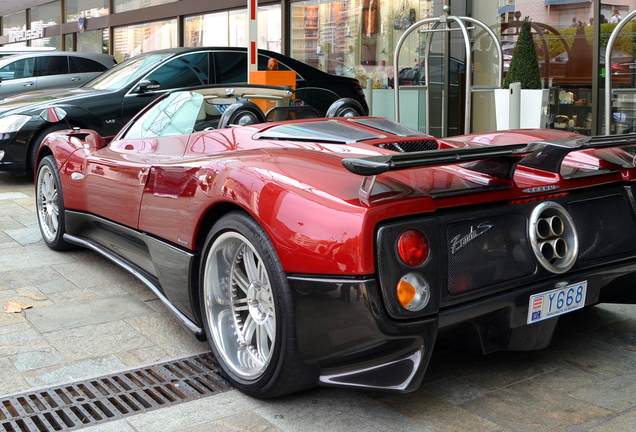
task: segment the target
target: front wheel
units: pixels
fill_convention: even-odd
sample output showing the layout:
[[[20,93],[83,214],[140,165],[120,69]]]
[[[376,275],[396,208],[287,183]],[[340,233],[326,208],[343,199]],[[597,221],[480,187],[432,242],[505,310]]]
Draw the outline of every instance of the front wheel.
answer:
[[[293,305],[289,287],[276,253],[264,231],[251,217],[242,212],[231,212],[216,223],[206,239],[201,270],[201,299],[204,327],[211,346],[219,362],[230,381],[240,390],[253,397],[266,398],[293,392],[310,386],[316,381],[299,358],[295,333]]]
[[[39,227],[43,238],[48,247],[54,250],[65,250],[70,248],[72,245],[64,240],[65,227],[63,198],[59,173],[54,157],[49,155],[42,159],[39,165],[36,178],[36,208]]]

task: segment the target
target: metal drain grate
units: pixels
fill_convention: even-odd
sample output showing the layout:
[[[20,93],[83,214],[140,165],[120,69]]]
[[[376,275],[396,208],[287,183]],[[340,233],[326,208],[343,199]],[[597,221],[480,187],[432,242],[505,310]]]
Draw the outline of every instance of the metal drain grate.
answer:
[[[35,432],[66,431],[97,424],[212,395],[231,389],[231,384],[220,376],[220,368],[211,353],[195,356],[120,373],[12,396],[0,399],[0,432]]]

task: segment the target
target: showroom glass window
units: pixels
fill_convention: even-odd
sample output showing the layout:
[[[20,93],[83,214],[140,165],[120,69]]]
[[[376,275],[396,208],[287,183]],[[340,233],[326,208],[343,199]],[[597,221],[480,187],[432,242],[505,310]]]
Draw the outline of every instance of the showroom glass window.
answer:
[[[87,18],[105,16],[109,14],[109,0],[65,0],[65,13],[67,22],[72,22],[76,21],[80,18]]]
[[[186,18],[184,27],[186,32],[184,40],[186,46],[228,46],[247,47],[247,13],[246,9],[240,9],[231,11],[190,17]],[[209,30],[214,28],[214,32]]]
[[[120,62],[139,53],[162,49],[178,47],[177,32],[177,19],[168,20],[115,28],[113,32],[114,38],[114,55],[116,60]]]
[[[247,46],[245,35],[247,22],[247,13],[245,9],[186,17],[184,21],[184,45],[189,47],[200,46]],[[281,18],[281,5],[258,6],[258,48],[281,52],[281,37],[282,33]]]
[[[2,17],[2,34],[7,35],[13,31],[21,31],[26,30],[26,12],[22,11],[8,15]]]
[[[29,16],[30,20],[30,29],[33,30],[40,28],[44,29],[48,27],[59,25],[62,21],[61,16],[61,4],[59,0],[29,9],[30,10]],[[30,45],[34,47],[52,47],[59,50],[62,49],[62,37],[58,35],[54,36],[36,39],[31,41]]]
[[[216,13],[186,17],[184,20],[184,45],[187,47],[212,46],[229,46],[229,12],[225,11]],[[214,31],[208,31],[205,29],[214,29]]]
[[[357,77],[365,87],[367,79],[382,79],[376,71],[385,72],[392,62],[393,48],[401,35],[411,22],[426,16],[426,11],[432,2],[425,0],[418,3],[398,2],[380,2],[379,0],[343,1],[322,1],[310,0],[291,4],[290,23],[291,53],[293,57],[329,73]]]
[[[177,1],[178,0],[113,0],[114,13],[119,13],[138,9],[170,3]]]
[[[101,53],[108,54],[109,46],[109,33],[107,29],[99,29],[99,30],[80,32],[82,33],[76,33],[76,38],[77,44],[76,51],[90,53]]]
[[[44,28],[59,24],[62,22],[61,17],[61,5],[60,1],[55,1],[43,5],[31,8],[29,13],[30,23],[30,28],[33,29],[40,27]]]
[[[593,133],[592,105],[596,98],[592,92],[593,82],[594,50],[593,43],[594,33],[600,31],[601,40],[607,40],[616,24],[610,24],[612,10],[610,6],[601,5],[600,24],[594,21],[594,10],[597,5],[596,1],[572,3],[566,7],[552,6],[548,8],[510,8],[500,16],[501,29],[500,34],[501,45],[504,52],[504,74],[514,59],[516,43],[521,23],[527,15],[531,20],[533,29],[533,36],[544,89],[549,90],[549,117],[547,127],[566,130],[588,135]],[[616,57],[612,59],[612,63],[632,62],[631,37],[629,43],[615,48]],[[624,74],[615,83],[623,82],[631,86],[631,74]],[[606,62],[602,53],[598,68],[601,75]],[[627,14],[627,6],[620,10]]]
[[[30,45],[33,47],[53,47],[59,50],[62,48],[61,45],[62,38],[58,35],[54,36],[36,39],[30,41]]]
[[[65,50],[70,51],[74,51],[74,34],[66,34],[63,36],[64,40],[64,44]]]

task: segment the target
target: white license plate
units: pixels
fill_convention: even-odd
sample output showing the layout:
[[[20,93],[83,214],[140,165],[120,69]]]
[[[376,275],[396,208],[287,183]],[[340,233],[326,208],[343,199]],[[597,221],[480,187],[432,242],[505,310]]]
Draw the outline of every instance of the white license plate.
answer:
[[[530,297],[527,323],[529,324],[556,316],[575,310],[582,308],[585,304],[585,300],[587,287],[587,280],[583,282],[572,284],[565,287],[533,295]]]

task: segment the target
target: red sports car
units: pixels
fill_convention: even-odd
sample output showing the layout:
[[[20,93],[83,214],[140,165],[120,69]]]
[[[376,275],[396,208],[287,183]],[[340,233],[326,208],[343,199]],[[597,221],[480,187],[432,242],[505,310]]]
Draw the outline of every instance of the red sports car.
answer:
[[[358,117],[351,101],[336,101],[327,118],[318,118],[309,103],[282,89],[210,87],[170,93],[140,113],[114,138],[106,139],[87,129],[51,133],[40,150],[36,175],[37,211],[43,239],[55,251],[79,244],[104,255],[142,279],[198,338],[207,339],[228,379],[243,392],[256,397],[272,397],[319,385],[411,392],[421,384],[436,339],[445,335],[478,352],[540,349],[549,344],[560,314],[606,301],[630,302],[636,268],[635,136],[589,137],[553,130],[519,130],[436,139],[383,118]],[[41,113],[51,121],[65,116],[58,107]]]

